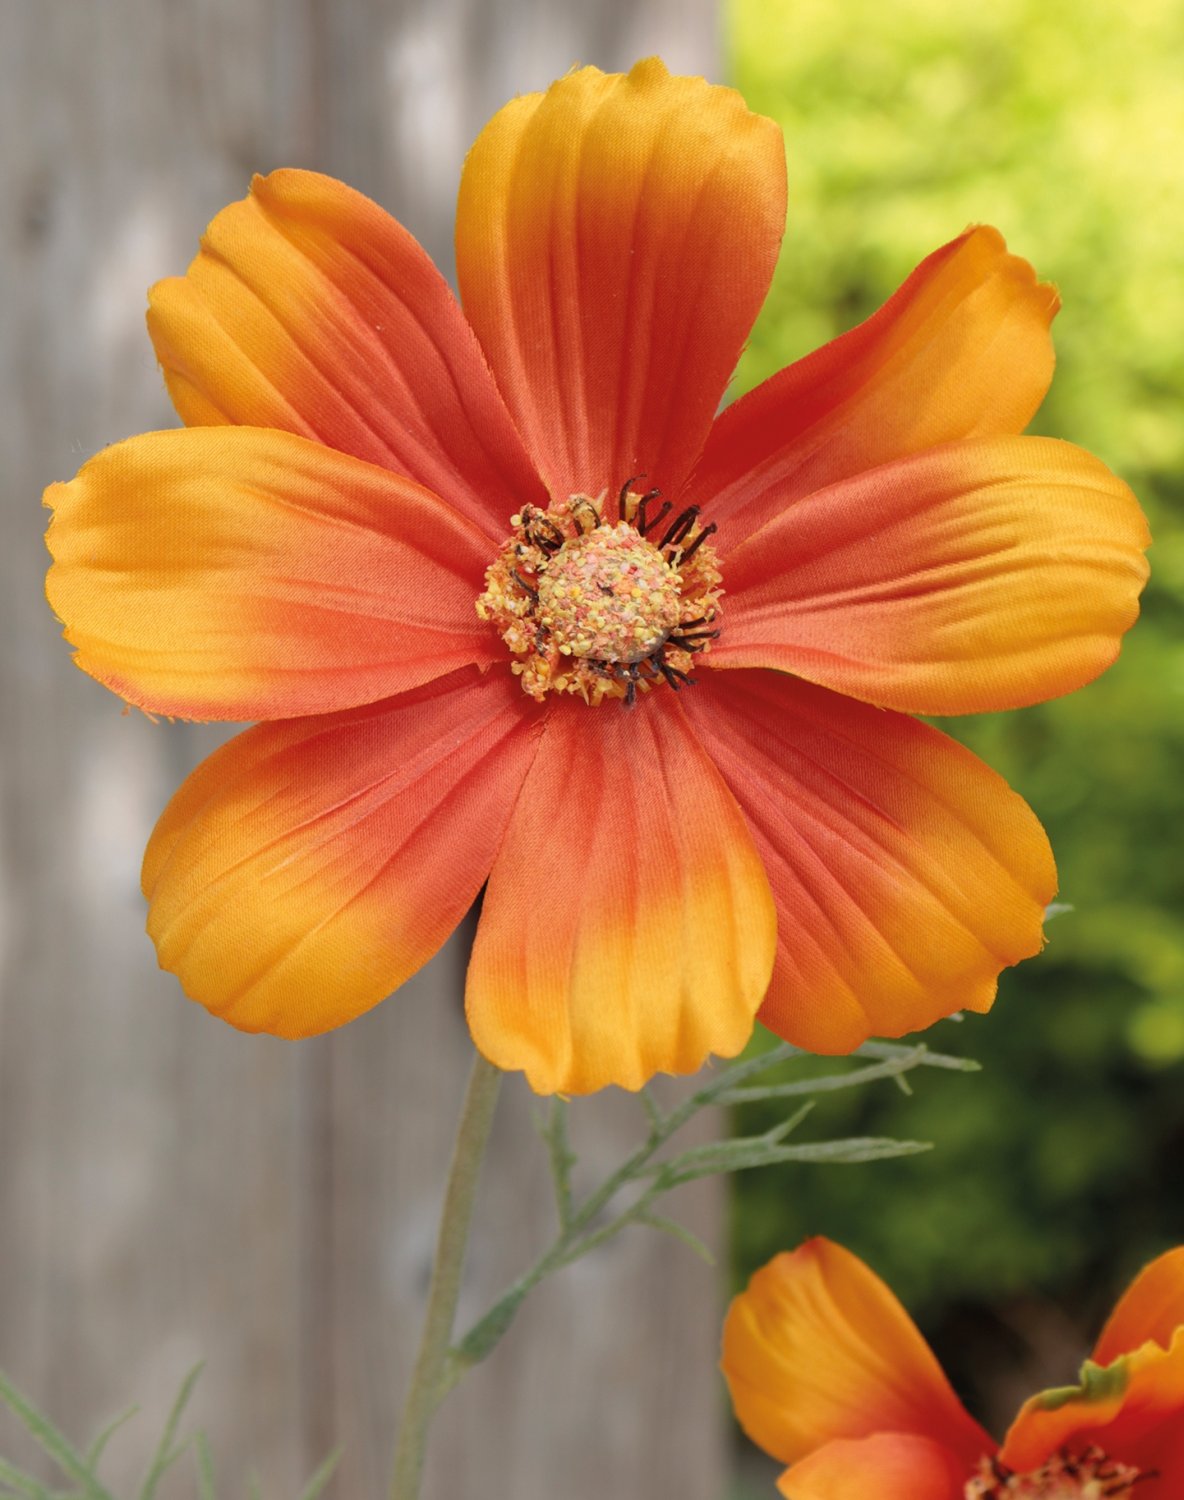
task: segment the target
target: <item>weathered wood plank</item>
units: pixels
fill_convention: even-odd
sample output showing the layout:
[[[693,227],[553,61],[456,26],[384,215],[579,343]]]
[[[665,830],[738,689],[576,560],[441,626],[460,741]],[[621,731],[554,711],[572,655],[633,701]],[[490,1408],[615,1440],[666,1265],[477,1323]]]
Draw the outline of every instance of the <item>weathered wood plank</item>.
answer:
[[[410,1361],[444,1167],[469,1053],[458,1001],[463,950],[455,944],[401,994],[343,1034],[298,1046],[235,1034],[183,1001],[173,980],[156,972],[137,888],[139,852],[170,790],[217,738],[215,730],[152,725],[74,671],[43,601],[40,488],[110,440],[172,421],[139,316],[148,283],[184,267],[208,218],[244,190],[251,171],[297,163],[335,172],[387,203],[446,263],[459,162],[476,128],[510,94],[541,85],[579,59],[616,67],[657,48],[677,67],[711,69],[714,0],[652,0],[587,7],[530,0],[454,0],[431,7],[362,0],[6,0],[0,8],[0,360],[4,522],[0,744],[0,1363],[80,1437],[133,1398],[144,1403],[139,1433],[154,1431],[187,1365],[208,1360],[195,1408],[234,1483],[256,1464],[271,1495],[286,1495],[331,1444],[347,1445],[338,1495],[381,1494],[395,1409]],[[722,1461],[713,1366],[717,1321],[712,1276],[675,1245],[637,1234],[549,1287],[445,1416],[428,1477],[434,1498],[513,1494],[519,1500],[617,1494],[719,1500]],[[526,1090],[511,1082],[497,1123],[466,1304],[470,1309],[520,1269],[552,1227],[542,1157],[529,1129]],[[576,1108],[591,1160],[609,1160],[634,1136],[636,1104],[617,1095]],[[112,1482],[124,1485],[145,1437],[133,1430],[112,1444]],[[701,1232],[717,1233],[718,1206],[707,1188],[686,1206]],[[8,1423],[0,1423],[0,1451],[28,1452]]]

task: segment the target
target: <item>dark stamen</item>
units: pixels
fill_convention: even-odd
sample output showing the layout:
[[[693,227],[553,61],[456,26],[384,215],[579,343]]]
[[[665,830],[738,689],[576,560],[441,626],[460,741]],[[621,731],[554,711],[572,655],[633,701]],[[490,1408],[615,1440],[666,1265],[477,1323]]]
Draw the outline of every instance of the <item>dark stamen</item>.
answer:
[[[719,637],[720,631],[700,632],[693,636],[685,636],[673,634],[666,639],[668,643],[693,654],[703,650],[707,641]]]
[[[711,523],[700,530],[688,548],[682,551],[680,562],[684,563],[690,559],[707,538],[718,530],[716,523]]]
[[[627,497],[633,484],[638,480],[646,478],[646,473],[638,473],[627,479],[621,487],[618,498],[618,511],[621,519],[628,519],[625,514]]]
[[[678,692],[683,684],[694,685],[695,679],[688,674],[671,666],[658,654],[649,660],[674,691]]]
[[[651,501],[660,497],[661,491],[656,489],[647,493],[640,502],[637,515],[637,528],[640,535],[644,537],[651,528],[658,525],[672,509],[671,501],[665,501],[657,514],[651,518],[647,516],[647,507]]]
[[[671,525],[667,532],[658,545],[660,550],[680,541],[688,534],[693,527],[698,517],[700,509],[698,506],[691,506],[680,514]]]
[[[534,513],[524,529],[527,537],[531,542],[545,552],[556,552],[562,548],[566,539],[561,529],[551,518]]]
[[[538,591],[521,576],[517,569],[511,570],[511,575],[524,591],[529,595],[533,602],[538,603],[540,596]]]
[[[571,518],[583,533],[599,528],[603,523],[600,513],[592,501],[584,497],[577,497],[577,502],[571,506]],[[593,526],[585,526],[584,521],[580,518],[585,511],[590,512],[594,519]]]

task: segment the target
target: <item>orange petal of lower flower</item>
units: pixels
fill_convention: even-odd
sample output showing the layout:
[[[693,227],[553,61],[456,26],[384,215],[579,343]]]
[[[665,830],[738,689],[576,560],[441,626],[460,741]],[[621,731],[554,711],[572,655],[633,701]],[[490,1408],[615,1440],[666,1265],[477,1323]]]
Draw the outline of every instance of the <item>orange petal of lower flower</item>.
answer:
[[[188,995],[240,1029],[300,1038],[349,1022],[383,998],[431,958],[474,900],[487,874],[537,742],[538,711],[504,675],[463,672],[393,700],[331,716],[258,726],[231,741],[201,765],[179,789],[157,825],[145,857],[142,885],[151,905],[148,926],[162,966],[176,974]]]
[[[778,911],[778,961],[760,1019],[789,1041],[817,1052],[847,1052],[871,1035],[897,1035],[924,1027],[958,1009],[988,1010],[1000,970],[1040,950],[1044,908],[1056,890],[1055,870],[1045,834],[1026,803],[974,755],[933,728],[773,672],[702,673],[699,685],[683,694],[688,715],[748,818],[773,888]]]
[[[785,160],[781,133],[771,121],[750,113],[738,93],[691,78],[672,77],[656,58],[617,76],[586,67],[563,78],[545,93],[519,97],[497,114],[475,142],[462,176],[457,219],[457,268],[462,300],[534,460],[556,496],[617,490],[626,479],[644,469],[648,484],[676,491],[698,454],[772,275],[785,222]]]
[[[958,442],[872,471],[801,499],[756,533],[726,560],[728,598],[725,634],[713,651],[713,666],[773,666],[885,707],[920,713],[957,714],[1022,706],[1068,692],[1093,679],[1115,659],[1123,633],[1132,625],[1147,569],[1142,553],[1149,541],[1145,520],[1128,488],[1099,461],[1073,445],[1043,438],[1013,437]]]
[[[707,508],[721,527],[721,543],[732,548],[798,498],[838,481],[933,446],[970,437],[1018,434],[1027,426],[1048,388],[1054,365],[1049,326],[1060,302],[1051,286],[1038,284],[1028,263],[1010,254],[997,230],[979,225],[929,256],[885,305],[866,322],[775,375],[726,410],[713,429],[686,498]]]
[[[485,363],[483,354],[449,287],[418,243],[379,206],[332,177],[284,169],[254,180],[250,197],[227,207],[213,220],[186,275],[159,283],[150,296],[149,327],[176,408],[189,426],[225,423],[282,428],[388,467],[433,489],[500,542],[514,507],[529,499],[545,505],[544,493]]]
[[[856,1255],[825,1239],[813,1239],[794,1252],[778,1255],[752,1277],[747,1290],[733,1300],[724,1325],[722,1367],[740,1423],[751,1439],[777,1459],[794,1465],[832,1440],[865,1438],[877,1433],[900,1433],[928,1439],[964,1462],[966,1473],[994,1444],[963,1408],[920,1332],[889,1288]]]
[[[1042,1393],[1026,1402],[1008,1433],[1000,1453],[1001,1460],[1019,1472],[1036,1469],[1062,1447],[1076,1453],[1095,1443],[1111,1458],[1144,1470],[1161,1471],[1162,1462],[1184,1462],[1184,1328],[1178,1329],[1167,1350],[1152,1342],[1107,1366],[1085,1365],[1080,1386]],[[1149,1484],[1144,1493],[1157,1498],[1160,1489]],[[1177,1500],[1176,1491],[1164,1491],[1162,1500]]]
[[[330,711],[394,695],[467,664],[493,661],[496,639],[474,612],[490,550],[481,534],[433,494],[393,474],[287,432],[222,426],[146,434],[105,449],[84,465],[72,483],[50,486],[45,501],[55,512],[47,540],[54,559],[46,589],[81,668],[145,710],[191,719],[268,720]]]
[[[778,1487],[787,1500],[964,1500],[967,1471],[965,1463],[943,1446],[923,1437],[889,1432],[862,1439],[831,1441],[782,1475]]]
[[[1092,1359],[1099,1365],[1107,1365],[1125,1354],[1133,1352],[1146,1342],[1152,1341],[1167,1349],[1178,1329],[1184,1327],[1184,1246],[1162,1255],[1142,1270],[1119,1300],[1096,1345]]]
[[[474,947],[466,997],[470,1026],[479,1049],[500,1068],[523,1069],[536,1092],[587,1093],[612,1083],[636,1090],[657,1072],[685,1073],[698,1069],[711,1052],[731,1057],[746,1044],[769,977],[775,943],[775,918],[766,878],[742,816],[719,775],[687,727],[675,698],[664,688],[647,695],[631,713],[610,703],[591,710],[579,701],[556,704],[492,872]]]

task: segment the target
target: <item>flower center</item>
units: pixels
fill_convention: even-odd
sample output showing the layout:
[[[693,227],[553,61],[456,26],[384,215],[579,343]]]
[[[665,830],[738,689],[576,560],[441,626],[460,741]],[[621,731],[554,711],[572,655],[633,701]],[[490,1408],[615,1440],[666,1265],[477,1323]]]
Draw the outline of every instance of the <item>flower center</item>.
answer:
[[[638,695],[664,682],[676,690],[695,681],[689,674],[694,655],[707,651],[718,634],[720,575],[713,549],[705,543],[716,527],[700,525],[698,507],[690,507],[666,524],[672,504],[657,506],[658,490],[640,494],[629,489],[630,479],[619,492],[617,522],[605,521],[601,500],[580,494],[542,511],[528,505],[510,520],[514,531],[485,575],[485,589],[476,602],[477,613],[496,627],[515,659],[512,664],[526,692],[541,702],[549,692],[576,693],[593,706],[613,697],[631,706]]]
[[[965,1485],[965,1500],[1129,1500],[1139,1482],[1155,1476],[1110,1458],[1099,1448],[1092,1445],[1077,1456],[1063,1449],[1038,1471],[1017,1474],[995,1459],[985,1458],[981,1460],[978,1474]]]

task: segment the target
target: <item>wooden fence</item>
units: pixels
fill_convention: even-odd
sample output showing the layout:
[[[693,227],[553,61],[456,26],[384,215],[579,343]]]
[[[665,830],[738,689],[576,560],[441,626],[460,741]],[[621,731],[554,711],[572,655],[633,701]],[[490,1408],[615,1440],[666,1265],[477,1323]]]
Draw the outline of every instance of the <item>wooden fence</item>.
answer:
[[[81,1440],[133,1399],[145,1410],[111,1445],[110,1482],[122,1495],[185,1370],[206,1359],[193,1417],[208,1429],[231,1497],[256,1466],[268,1497],[294,1496],[304,1475],[338,1442],[346,1451],[333,1494],[353,1500],[384,1494],[392,1421],[413,1351],[447,1152],[467,1066],[468,1043],[458,1002],[464,943],[455,943],[398,996],[341,1034],[298,1045],[238,1035],[184,1001],[174,980],[156,971],[137,885],[139,856],[155,817],[184,772],[218,740],[214,729],[152,724],[74,670],[43,599],[40,490],[108,441],[173,422],[141,320],[147,284],[186,265],[207,220],[261,169],[306,164],[345,178],[391,207],[448,264],[453,197],[462,153],[485,118],[511,94],[540,86],[578,60],[615,68],[656,49],[677,69],[714,71],[714,0],[290,0],[0,0],[0,497],[3,507],[0,698],[0,1365]],[[720,1289],[714,1276],[676,1244],[637,1230],[543,1290],[494,1358],[446,1408],[429,1463],[432,1500],[720,1499],[724,1488],[723,1404],[715,1373]],[[513,1079],[502,1099],[481,1204],[465,1305],[476,1310],[551,1235],[551,1204],[525,1087]],[[578,1105],[575,1125],[590,1164],[613,1161],[639,1132],[637,1102],[619,1093]],[[708,1186],[679,1208],[707,1239],[718,1238],[719,1200]],[[3,1420],[0,1452],[25,1459],[29,1445]],[[169,1494],[194,1492],[188,1475]]]

